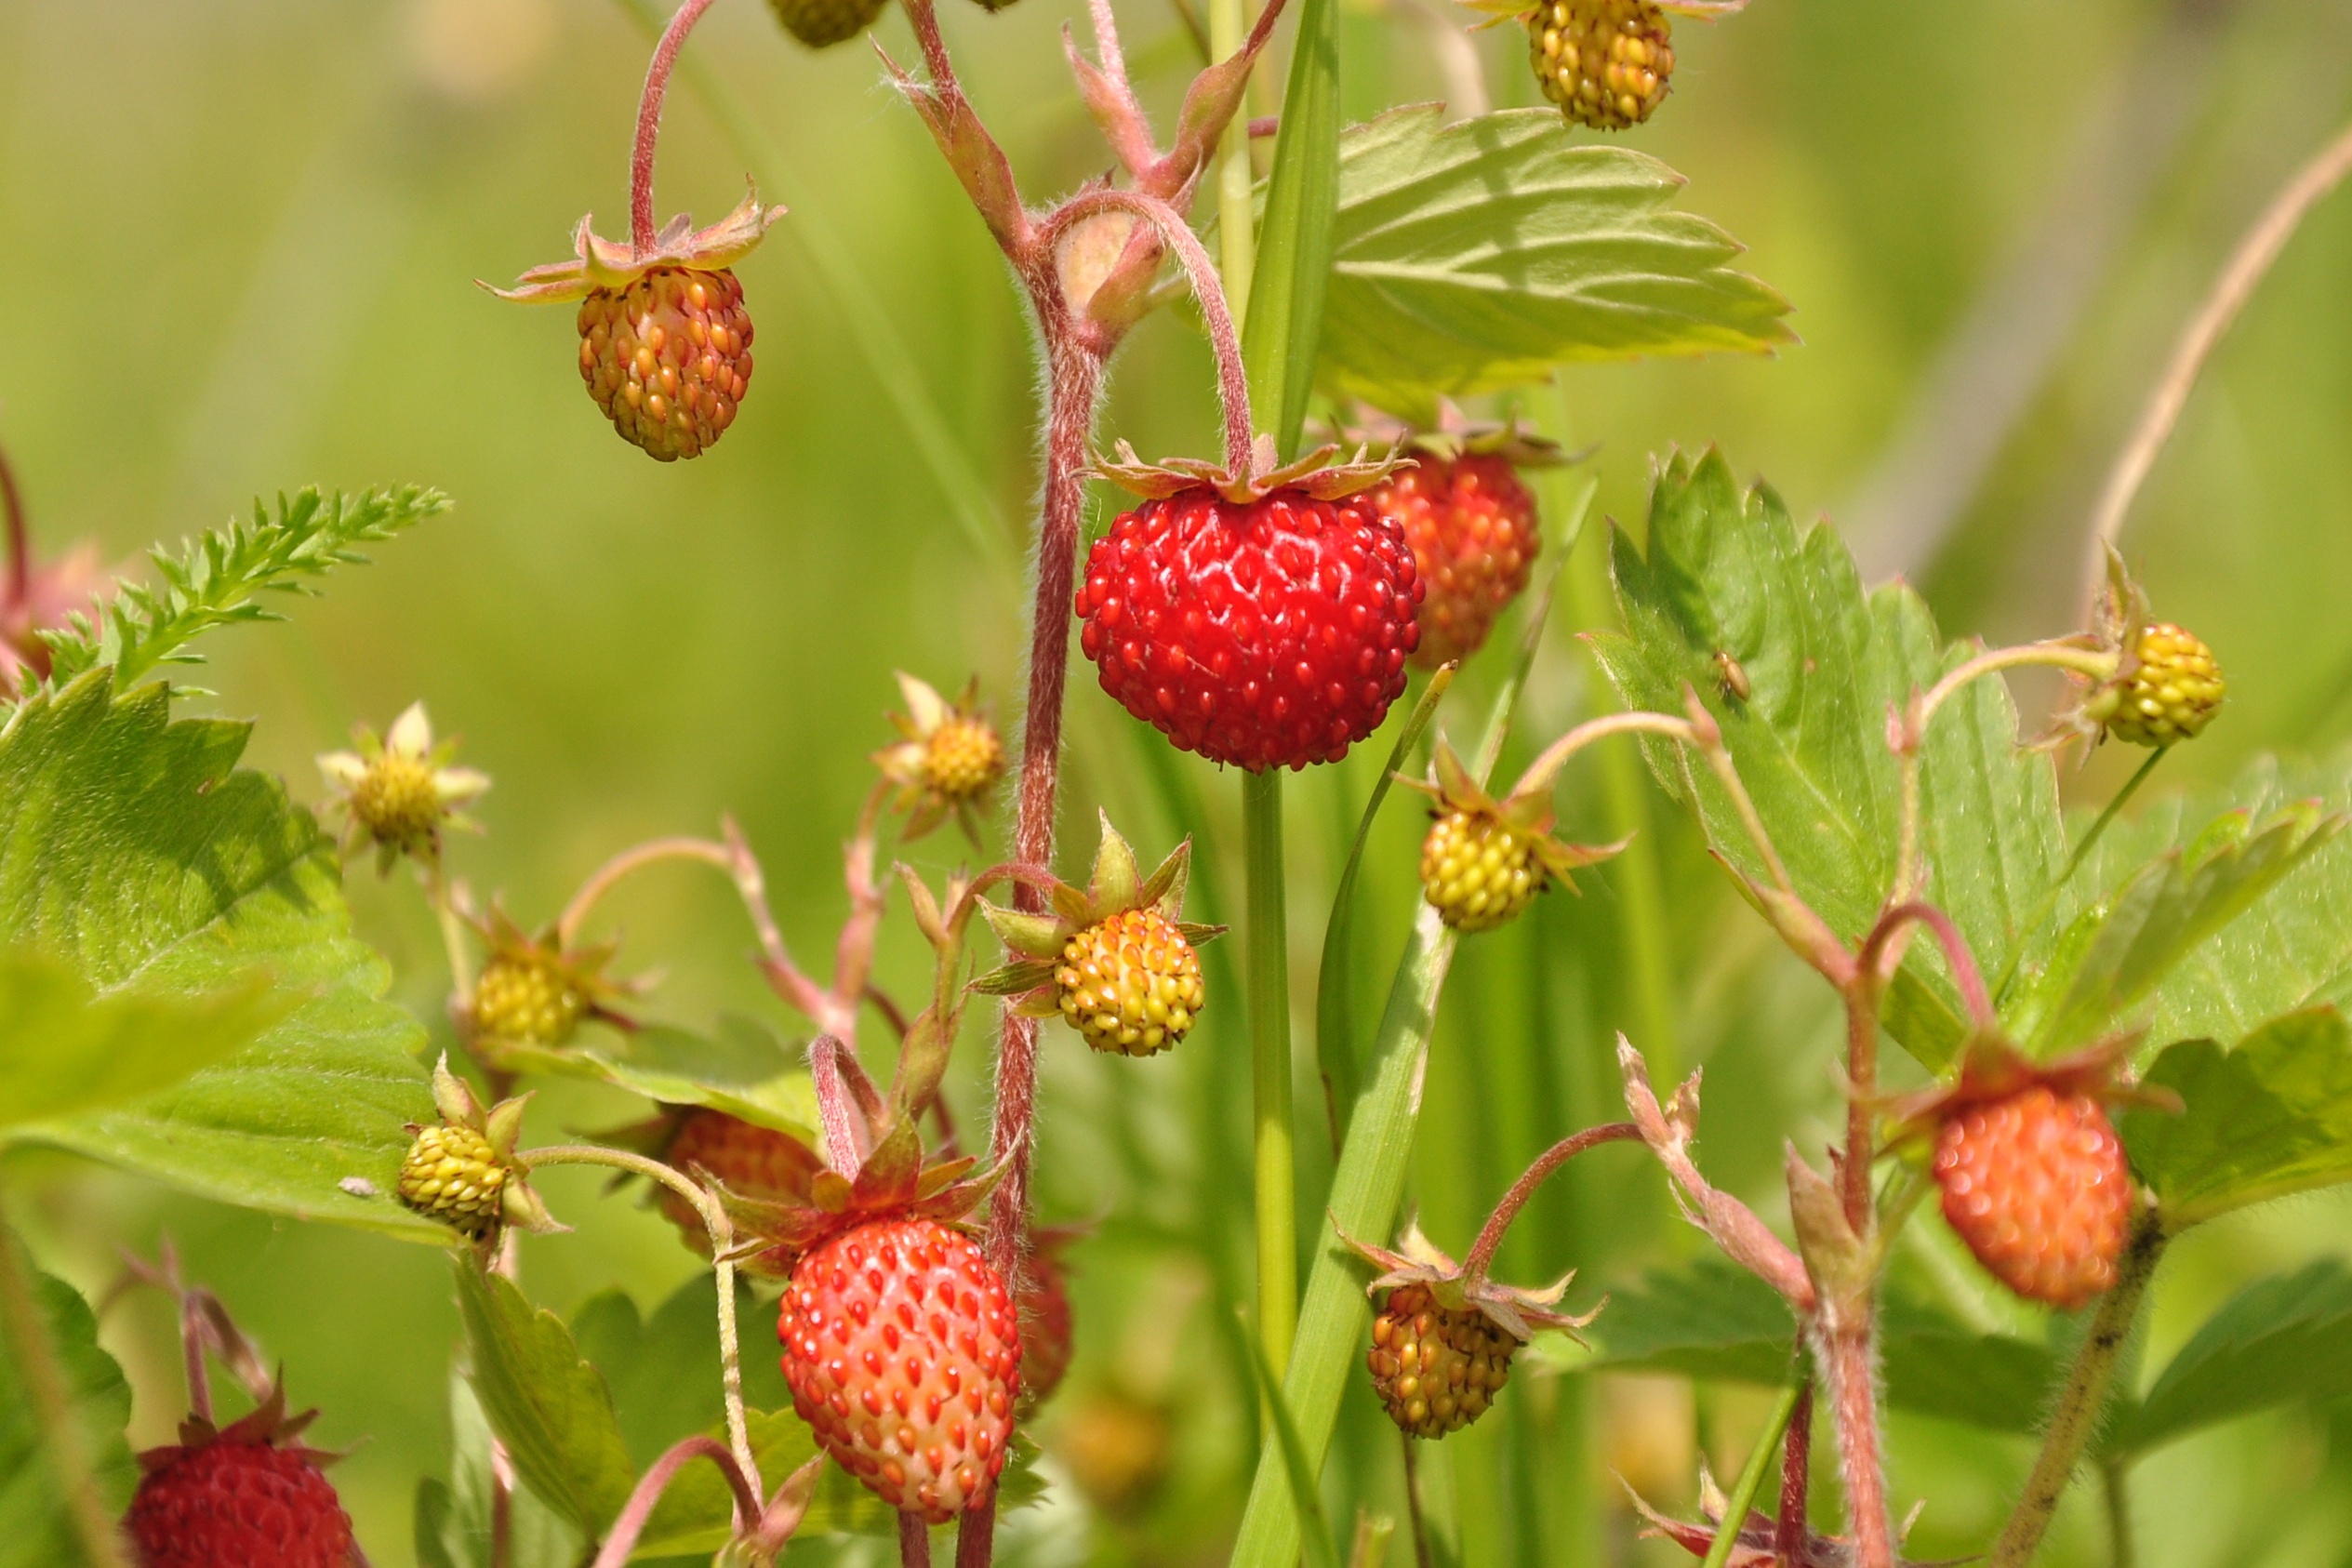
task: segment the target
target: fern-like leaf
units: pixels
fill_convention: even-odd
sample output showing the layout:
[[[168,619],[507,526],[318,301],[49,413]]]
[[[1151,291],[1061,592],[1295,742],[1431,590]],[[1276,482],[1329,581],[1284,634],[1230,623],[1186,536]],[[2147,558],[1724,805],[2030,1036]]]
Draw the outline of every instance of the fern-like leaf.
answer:
[[[440,492],[414,485],[371,491],[354,498],[306,488],[292,498],[279,496],[274,515],[257,499],[251,522],[235,521],[184,542],[177,552],[157,549],[151,557],[162,580],[156,587],[124,582],[95,616],[76,615],[66,628],[42,633],[52,653],[51,686],[58,687],[96,665],[114,668],[116,690],[126,690],[162,664],[200,662],[186,645],[208,630],[226,625],[280,618],[263,601],[269,591],[312,593],[311,580],[341,565],[365,562],[353,546],[392,537],[450,504]]]

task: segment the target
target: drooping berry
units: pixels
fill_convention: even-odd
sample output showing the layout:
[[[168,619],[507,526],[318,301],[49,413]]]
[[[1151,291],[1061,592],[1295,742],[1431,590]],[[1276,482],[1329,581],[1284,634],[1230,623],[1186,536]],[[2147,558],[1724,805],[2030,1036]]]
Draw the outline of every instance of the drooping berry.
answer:
[[[2038,1082],[2007,1096],[1960,1106],[1943,1121],[1936,1138],[1933,1166],[1946,1218],[1983,1265],[2022,1296],[2071,1309],[2111,1288],[2129,1229],[2134,1193],[2120,1141],[2097,1097],[2060,1092]]]
[[[798,1412],[829,1454],[885,1502],[938,1524],[991,1496],[1005,1458],[1020,1382],[1020,1347],[1013,1305],[1003,1282],[973,1241],[955,1229],[926,1219],[873,1220],[833,1237],[802,1256],[781,1299],[778,1326],[783,1369]]]
[[[1427,593],[1415,617],[1421,637],[1410,662],[1427,670],[1466,658],[1483,644],[1500,613],[1526,588],[1541,543],[1535,499],[1508,459],[1496,455],[1468,452],[1454,458],[1416,450],[1416,468],[1402,470],[1368,494],[1370,503],[1402,527]]]
[[[782,26],[796,39],[811,48],[819,48],[848,41],[870,27],[884,9],[888,0],[771,0],[771,7]]]
[[[1206,1001],[1199,956],[1176,924],[1148,908],[1123,910],[1068,937],[1054,976],[1058,1010],[1095,1050],[1135,1056],[1149,1056],[1181,1042]]]
[[[1414,618],[1425,593],[1402,530],[1358,494],[1322,500],[1300,488],[1280,488],[1244,503],[1201,485],[1144,501],[1093,546],[1076,599],[1083,648],[1107,692],[1184,750],[1255,771],[1336,760],[1376,727],[1406,683],[1405,661],[1419,643]]]
[[[508,1173],[488,1138],[482,1132],[461,1125],[427,1125],[419,1129],[402,1165],[397,1187],[401,1203],[409,1208],[448,1225],[468,1237],[479,1238],[500,1221]]]
[[[494,1040],[558,1047],[569,1041],[591,1008],[591,1000],[565,974],[562,965],[551,955],[527,948],[494,952],[485,962],[475,987],[472,1017],[477,1032]]]
[[[1543,92],[1569,120],[1601,130],[1623,130],[1646,120],[1667,95],[1675,61],[1668,19],[1654,0],[1542,0],[1528,19],[1531,61]]]
[[[1521,831],[1498,816],[1471,810],[1455,810],[1440,813],[1424,839],[1419,870],[1426,898],[1447,925],[1467,934],[1495,929],[1518,917],[1546,885],[1549,872],[1536,853],[1535,834]]]
[[[2148,747],[2169,746],[2197,737],[2220,711],[2226,684],[2210,648],[2195,635],[2173,624],[2158,622],[2143,628],[2133,647],[2135,665],[2128,676],[2104,689],[2089,707],[2090,715],[2104,722],[2108,733],[2130,743]]]
[[[780,1200],[803,1192],[815,1167],[807,1147],[787,1135],[717,1110],[697,1108],[684,1113],[663,1156],[667,1163],[688,1176],[704,1171],[731,1193],[757,1200]],[[689,1246],[707,1252],[709,1231],[699,1209],[666,1185],[658,1189],[660,1211],[678,1228]]]
[[[1407,1435],[1434,1440],[1468,1425],[1483,1414],[1505,1383],[1519,1341],[1476,1308],[1449,1309],[1439,1302],[1427,1285],[1408,1282],[1389,1292],[1374,1319],[1368,1364],[1374,1387],[1389,1416]]]
[[[351,1522],[319,1467],[332,1457],[299,1446],[296,1440],[312,1416],[285,1419],[283,1395],[274,1391],[261,1408],[222,1431],[195,1417],[182,1424],[180,1445],[150,1450],[139,1456],[144,1474],[123,1524],[141,1568],[348,1568],[359,1561]]]
[[[578,316],[580,371],[590,393],[623,437],[662,461],[698,456],[732,424],[752,372],[753,327],[734,272],[667,267],[650,270],[620,288],[597,288],[581,300]]]
[[[1024,1417],[1043,1404],[1056,1389],[1069,1370],[1074,1352],[1072,1308],[1065,1271],[1058,1259],[1042,1250],[1028,1258],[1017,1303],[1021,1350],[1021,1393],[1019,1406]]]

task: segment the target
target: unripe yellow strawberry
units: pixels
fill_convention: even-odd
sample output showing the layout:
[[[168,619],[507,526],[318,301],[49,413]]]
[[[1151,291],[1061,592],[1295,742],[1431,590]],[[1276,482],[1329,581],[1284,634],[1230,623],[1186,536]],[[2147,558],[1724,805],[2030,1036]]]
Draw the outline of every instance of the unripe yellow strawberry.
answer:
[[[1206,997],[1198,955],[1177,926],[1149,908],[1120,911],[1069,937],[1054,974],[1058,1010],[1096,1050],[1136,1056],[1150,1056],[1177,1043],[1189,1030]]]
[[[1426,897],[1447,925],[1468,934],[1494,929],[1519,916],[1544,887],[1549,872],[1536,853],[1537,834],[1519,831],[1497,816],[1473,809],[1441,811],[1425,839],[1419,870]]]
[[[590,999],[571,981],[556,959],[529,948],[495,951],[485,965],[475,990],[472,1017],[477,1033],[489,1038],[548,1046],[561,1046],[571,1038],[590,1006]]]
[[[578,318],[580,370],[590,393],[623,437],[662,461],[696,457],[732,424],[751,374],[753,329],[739,284],[731,271],[658,266],[619,288],[597,288],[581,299]]]
[[[464,1125],[431,1125],[420,1128],[403,1163],[398,1181],[398,1194],[403,1205],[447,1224],[468,1237],[479,1238],[499,1221],[508,1173],[486,1136]]]
[[[1437,1439],[1468,1425],[1485,1413],[1507,1380],[1518,1340],[1483,1312],[1472,1307],[1451,1309],[1441,1304],[1427,1285],[1410,1282],[1389,1292],[1375,1320],[1367,1362],[1374,1387],[1392,1421],[1410,1436]]]
[[[2118,738],[2146,747],[2169,746],[2198,736],[2221,708],[2226,684],[2210,648],[2197,636],[2171,623],[2153,623],[2142,629],[2135,645],[2136,666],[2130,675],[2101,693],[2087,711]]]
[[[1543,0],[1528,19],[1531,60],[1543,93],[1571,120],[1601,130],[1621,130],[1645,121],[1666,96],[1675,60],[1665,12],[1652,0]]]

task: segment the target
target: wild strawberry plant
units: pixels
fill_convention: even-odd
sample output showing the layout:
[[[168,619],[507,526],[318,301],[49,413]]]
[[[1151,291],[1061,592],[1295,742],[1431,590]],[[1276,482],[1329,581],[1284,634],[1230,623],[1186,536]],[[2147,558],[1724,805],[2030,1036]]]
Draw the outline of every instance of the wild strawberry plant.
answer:
[[[1443,1520],[1425,1519],[1422,1474],[1447,1439],[1518,1398],[1514,1370],[1652,1370],[1778,1390],[1729,1493],[1698,1477],[1699,1517],[1650,1521],[1712,1568],[1735,1561],[1894,1567],[1918,1502],[1889,1483],[1890,1409],[2039,1438],[1997,1536],[1999,1564],[2029,1561],[2079,1467],[2119,1477],[2140,1456],[2205,1423],[2341,1388],[2352,1286],[2339,1267],[2252,1284],[2148,1380],[2124,1365],[2162,1259],[2218,1216],[2352,1179],[2352,975],[2345,764],[2264,761],[2223,790],[2121,809],[2170,749],[2226,715],[2214,651],[2159,618],[2114,545],[2133,491],[2230,314],[2304,212],[2352,165],[2352,140],[2322,153],[2256,229],[2153,398],[2103,505],[2080,624],[2015,646],[1950,640],[1908,587],[1868,588],[1831,527],[1803,525],[1715,451],[1664,454],[1648,514],[1608,540],[1617,625],[1589,642],[1614,709],[1535,737],[1508,788],[1499,775],[1552,600],[1593,493],[1586,458],[1521,424],[1566,362],[1761,352],[1788,340],[1786,303],[1706,220],[1668,209],[1680,180],[1654,160],[1576,134],[1639,125],[1670,101],[1676,19],[1716,20],[1739,3],[1475,0],[1524,28],[1540,92],[1558,106],[1451,120],[1429,105],[1340,125],[1336,0],[1302,0],[1259,179],[1247,113],[1284,0],[1216,0],[1195,75],[1165,142],[1144,113],[1108,0],[1092,0],[1093,53],[1068,46],[1113,171],[1049,204],[1024,193],[967,92],[934,0],[901,0],[919,57],[883,64],[1002,252],[1037,336],[1042,455],[1027,687],[1009,747],[976,686],[953,699],[906,675],[842,863],[845,916],[820,974],[792,953],[761,858],[735,824],[618,848],[551,917],[519,916],[463,876],[464,833],[496,818],[490,780],[437,739],[422,702],[320,760],[320,790],[299,803],[240,762],[245,726],[174,714],[205,695],[173,678],[205,635],[444,507],[413,487],[352,498],[307,492],[153,559],[154,582],[103,583],[86,553],[36,561],[13,478],[0,594],[0,1141],[59,1148],[230,1204],[446,1247],[464,1341],[449,1364],[448,1477],[420,1481],[409,1543],[371,1543],[435,1568],[760,1564],[873,1534],[913,1564],[951,1530],[959,1564],[983,1568],[1002,1521],[1068,1482],[1042,1466],[1026,1429],[1071,1366],[1083,1231],[1039,1224],[1039,1055],[1084,1044],[1114,1073],[1196,1050],[1203,1024],[1247,1032],[1252,1305],[1227,1338],[1257,1441],[1227,1560],[1244,1568],[1452,1550]],[[1615,1065],[1625,1114],[1548,1131],[1458,1261],[1402,1212],[1446,979],[1462,942],[1527,919],[1539,893],[1575,887],[1636,841],[1574,844],[1560,830],[1562,778],[1588,748],[1637,748],[1763,930],[1828,988],[1843,1023],[1841,1128],[1825,1146],[1786,1145],[1785,1223],[1710,1178],[1700,1151],[1701,1077],[1653,1074],[1671,1042],[1618,1036]],[[0,1239],[0,1561],[343,1567],[366,1560],[281,1379],[227,1306],[166,1253],[123,1286],[176,1302],[189,1419],[179,1443],[132,1459],[120,1368],[98,1347],[93,1305]],[[756,302],[732,270],[771,230],[804,220],[754,194],[716,225],[661,218],[653,202],[661,109],[705,0],[686,0],[658,31],[629,161],[629,236],[592,230],[502,297],[577,305],[578,370],[600,414],[653,458],[694,458],[739,423],[754,430]],[[739,901],[752,963],[810,1038],[662,1022],[598,913],[665,863],[715,872]],[[1558,1172],[1601,1145],[1630,1145],[1705,1242],[1604,1303],[1570,1278],[1506,1285],[1495,1276],[1510,1230]],[[1076,884],[1060,796],[1071,628],[1147,756],[1172,746],[1241,776],[1239,846],[1194,843],[1213,827],[1171,784],[1179,832],[1139,850],[1104,816]],[[710,1267],[649,1321],[624,1294],[593,1297],[569,1322],[533,1304],[519,1236],[565,1231],[535,1172],[609,1171]],[[1283,773],[1385,743],[1318,950],[1312,1050],[1324,1103],[1301,1114]],[[1147,463],[1099,427],[1116,350],[1140,320],[1188,296],[1215,363],[1222,451]],[[1392,778],[1433,802],[1419,894],[1382,1012],[1355,1012],[1378,959],[1363,931],[1360,875]],[[447,1051],[386,997],[386,963],[352,932],[344,879],[413,883],[443,938]],[[1947,1229],[2020,1301],[2080,1315],[2080,1333],[2044,1339],[1962,1323],[1894,1265],[1907,1227]],[[638,1102],[637,1120],[559,1136],[532,1110],[537,1086],[581,1079]],[[2088,820],[2059,805],[2062,758],[2103,742],[2149,754]],[[1402,1484],[1338,1452],[1351,1388],[1402,1434]],[[785,29],[812,47],[857,36],[879,7],[775,1]],[[944,877],[884,857],[951,818],[984,869]],[[911,923],[930,951],[919,995],[894,994],[877,971],[885,920]],[[1187,917],[1196,872],[1239,860],[1236,940]],[[2045,734],[2026,736],[2007,672],[2061,672],[2071,693]],[[958,1116],[945,1089],[958,1053],[986,1056],[986,1126]],[[1476,741],[1437,733],[1466,666],[1489,679]],[[1837,1473],[1840,1523],[1809,1497],[1816,1409]],[[1128,492],[1114,521],[1090,525],[1091,481]],[[215,1410],[216,1365],[251,1413]]]

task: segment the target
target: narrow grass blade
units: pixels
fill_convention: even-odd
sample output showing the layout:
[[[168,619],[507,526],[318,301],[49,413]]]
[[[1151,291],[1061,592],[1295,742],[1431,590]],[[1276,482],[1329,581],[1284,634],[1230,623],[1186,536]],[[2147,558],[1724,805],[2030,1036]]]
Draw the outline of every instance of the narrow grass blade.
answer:
[[[1269,1364],[1261,1353],[1253,1357],[1253,1363],[1270,1418],[1270,1423],[1296,1514],[1306,1522],[1305,1552],[1312,1568],[1339,1568],[1338,1554],[1322,1511],[1314,1469],[1309,1464],[1282,1389],[1277,1387]]]
[[[1253,411],[1261,429],[1271,432],[1284,458],[1296,455],[1321,339],[1338,196],[1340,117],[1337,0],[1304,0],[1283,101],[1242,334]]]

